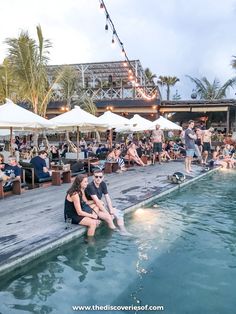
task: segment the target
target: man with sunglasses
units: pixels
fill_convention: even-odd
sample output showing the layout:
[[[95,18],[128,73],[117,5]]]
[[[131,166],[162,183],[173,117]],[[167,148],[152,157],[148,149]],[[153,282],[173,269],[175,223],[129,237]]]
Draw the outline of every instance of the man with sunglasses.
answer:
[[[115,208],[113,207],[111,199],[108,193],[107,186],[105,182],[103,181],[104,175],[102,170],[95,170],[93,174],[93,182],[89,183],[85,191],[87,199],[95,204],[99,209],[100,210],[104,212],[107,212],[106,208],[102,200],[103,195],[104,196],[108,210],[112,218],[116,218],[117,224],[119,228],[122,235],[129,235],[129,234],[124,225],[123,213]],[[115,224],[114,227],[115,229]]]

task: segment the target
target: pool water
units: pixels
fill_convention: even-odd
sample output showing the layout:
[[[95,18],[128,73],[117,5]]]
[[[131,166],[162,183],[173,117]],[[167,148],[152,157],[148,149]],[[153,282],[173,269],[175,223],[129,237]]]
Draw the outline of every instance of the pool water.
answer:
[[[217,173],[151,204],[149,208],[141,208],[129,215],[126,219],[128,229],[136,237],[123,237],[115,232],[111,232],[104,227],[97,231],[95,243],[85,244],[81,238],[59,249],[47,256],[47,260],[39,260],[35,266],[22,271],[20,275],[2,280],[0,284],[0,314],[17,313],[55,313],[62,314],[73,313],[72,306],[77,305],[155,305],[164,306],[164,314],[211,314],[215,313],[228,314],[235,313],[236,305],[236,195],[235,191],[236,183],[236,170],[218,172]],[[132,311],[127,312],[115,311],[113,313],[136,313]],[[81,311],[77,313],[93,313],[88,311]],[[149,313],[146,311],[139,311],[138,313]]]

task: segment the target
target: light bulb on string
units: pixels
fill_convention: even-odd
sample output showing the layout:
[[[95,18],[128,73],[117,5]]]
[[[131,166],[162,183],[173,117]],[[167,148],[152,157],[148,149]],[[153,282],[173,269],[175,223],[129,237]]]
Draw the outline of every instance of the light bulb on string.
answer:
[[[107,13],[106,18],[106,20],[105,31],[108,31],[108,27],[109,29],[108,25],[109,15]]]
[[[117,42],[121,48],[121,52],[122,56],[126,59],[123,63],[124,67],[128,67],[128,76],[129,80],[133,86],[137,89],[138,93],[145,99],[149,100],[153,99],[158,95],[156,94],[148,95],[148,92],[141,87],[137,82],[138,82],[138,77],[137,79],[136,73],[129,59],[123,46],[123,44],[118,35],[116,31],[116,29],[105,4],[104,0],[100,0],[100,7],[101,11],[105,12],[106,18],[105,31],[108,31],[109,27],[109,23],[113,31],[112,39],[111,43],[112,47],[115,47],[115,44],[117,39]],[[115,38],[115,36],[116,37],[116,41]]]
[[[100,11],[101,13],[104,12],[104,5],[101,1],[100,6]]]
[[[122,48],[121,55],[124,56],[125,56],[125,51],[123,45]]]

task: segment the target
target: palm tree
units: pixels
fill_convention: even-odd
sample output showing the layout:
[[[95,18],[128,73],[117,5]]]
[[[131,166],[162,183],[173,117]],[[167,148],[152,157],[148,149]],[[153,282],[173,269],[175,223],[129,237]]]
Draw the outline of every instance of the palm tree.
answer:
[[[9,61],[6,57],[3,62],[0,66],[0,102],[4,102],[5,100],[5,98],[9,98],[15,101],[16,96],[15,98],[14,88],[15,86],[11,70],[9,63]]]
[[[221,86],[219,81],[215,78],[212,84],[210,83],[206,77],[203,77],[202,79],[194,78],[190,77],[192,76],[187,76],[190,80],[196,84],[196,92],[200,99],[204,99],[208,100],[213,99],[221,99],[226,97],[226,92],[229,87],[233,88],[236,82],[236,77],[228,80]]]
[[[96,116],[97,112],[97,108],[92,99],[88,97],[87,97],[83,99],[80,104],[80,107],[91,114]],[[97,130],[95,131],[96,135],[97,141],[100,142],[100,135],[98,131]]]
[[[157,77],[155,73],[154,75],[149,68],[146,68],[144,71],[148,81],[148,83],[153,83],[153,80]]]
[[[169,100],[170,96],[170,86],[174,86],[179,80],[179,78],[178,78],[174,76],[175,77],[167,76],[159,76],[159,81],[158,79],[157,83],[162,86],[166,86],[167,88],[167,100]]]
[[[231,64],[233,69],[236,69],[236,56],[233,56],[234,59],[232,60]]]
[[[88,97],[84,98],[80,103],[80,107],[91,114],[96,116],[97,112],[97,108],[92,99]]]
[[[20,99],[29,102],[34,112],[43,116],[45,116],[47,107],[52,91],[52,85],[50,88],[48,81],[46,67],[49,59],[48,56],[49,52],[48,50],[51,46],[51,42],[43,37],[41,26],[37,26],[37,42],[29,36],[28,31],[22,31],[18,38],[9,38],[5,41],[8,45],[8,58],[12,73],[18,86],[17,93]]]
[[[75,69],[69,66],[65,66],[61,68],[58,73],[59,77],[58,83],[61,85],[63,98],[67,100],[67,103],[68,109],[71,109],[71,101],[77,86],[76,85],[76,84],[78,80],[78,74]]]

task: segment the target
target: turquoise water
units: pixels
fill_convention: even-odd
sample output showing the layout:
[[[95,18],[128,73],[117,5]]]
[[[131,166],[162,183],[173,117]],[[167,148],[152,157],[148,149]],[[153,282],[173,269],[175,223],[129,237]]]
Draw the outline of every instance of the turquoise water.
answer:
[[[34,267],[12,278],[6,278],[0,284],[0,313],[4,314],[13,313],[57,313],[61,314],[74,313],[72,305],[156,305],[163,306],[166,314],[214,314],[218,313],[229,314],[236,312],[236,195],[235,191],[236,183],[236,171],[231,170],[217,173],[181,191],[170,195],[147,208],[139,209],[127,217],[127,223],[129,231],[138,236],[131,238],[122,237],[118,234],[102,228],[98,231],[95,243],[85,244],[81,238],[59,249],[53,254],[49,255],[47,261],[42,260]],[[135,313],[135,311],[124,312],[99,311],[95,313]],[[77,313],[93,313],[90,311],[81,311]],[[148,313],[146,310],[136,313]]]

